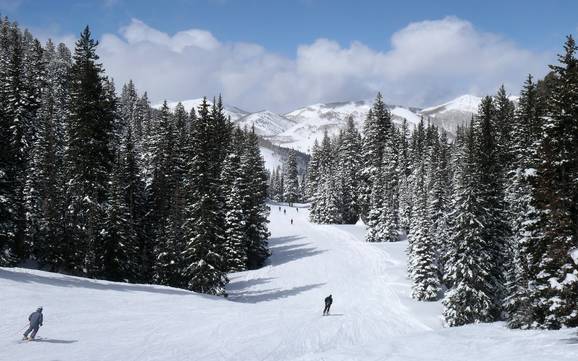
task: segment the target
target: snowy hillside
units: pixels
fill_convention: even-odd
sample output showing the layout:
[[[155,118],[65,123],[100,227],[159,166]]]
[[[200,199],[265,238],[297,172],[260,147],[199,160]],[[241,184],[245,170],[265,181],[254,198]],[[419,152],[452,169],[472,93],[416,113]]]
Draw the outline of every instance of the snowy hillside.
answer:
[[[284,132],[272,137],[272,141],[283,146],[297,149],[303,152],[309,152],[315,140],[321,141],[325,130],[330,135],[336,135],[340,129],[345,127],[348,117],[352,117],[357,127],[362,130],[363,123],[372,104],[370,100],[360,101],[320,104],[316,104],[287,113],[285,117],[294,120],[297,124]],[[391,111],[394,124],[401,124],[405,117],[411,127],[419,123],[420,117],[416,112],[417,108],[408,108],[400,106],[388,106]]]
[[[477,111],[482,98],[471,95],[464,95],[443,104],[423,109],[420,114],[430,119],[432,123],[446,130],[451,134],[455,134],[458,126],[465,124],[471,120],[472,115],[477,114]]]
[[[295,124],[295,122],[287,118],[270,111],[266,110],[249,114],[234,121],[242,128],[246,127],[250,129],[254,125],[256,134],[265,137],[269,137],[274,136],[288,129]]]
[[[260,151],[265,163],[265,168],[270,171],[274,170],[278,167],[283,165],[284,159],[280,154],[271,149],[261,146],[260,147]]]
[[[546,331],[511,331],[499,323],[443,328],[440,303],[419,303],[409,298],[409,283],[406,277],[406,243],[370,244],[363,241],[365,230],[363,226],[316,225],[307,222],[307,209],[286,208],[286,215],[273,204],[270,219],[272,257],[267,266],[258,270],[230,274],[229,299],[206,296],[161,286],[135,285],[90,280],[30,270],[0,268],[0,360],[37,361],[53,360],[144,361],[176,360],[237,361],[389,360],[393,361],[422,360],[504,360],[575,360],[578,340],[574,330]],[[44,306],[45,320],[38,342],[24,342],[19,340],[28,315],[40,305]],[[321,317],[324,297],[331,293],[334,298],[331,316]],[[290,218],[296,223],[290,226]]]

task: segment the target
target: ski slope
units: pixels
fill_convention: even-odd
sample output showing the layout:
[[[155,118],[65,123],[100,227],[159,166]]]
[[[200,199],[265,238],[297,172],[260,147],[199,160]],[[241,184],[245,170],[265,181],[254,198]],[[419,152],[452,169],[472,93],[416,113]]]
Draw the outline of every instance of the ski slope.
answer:
[[[443,327],[440,303],[418,303],[409,298],[409,283],[406,277],[406,243],[370,244],[364,242],[364,226],[315,225],[308,222],[307,209],[285,207],[287,215],[271,204],[270,224],[272,256],[267,266],[258,270],[231,274],[227,299],[202,295],[161,286],[133,285],[83,279],[31,270],[0,268],[0,361],[45,361],[49,360],[76,361],[229,360],[233,361],[394,360],[575,360],[578,353],[578,337],[575,330],[545,331],[512,331],[500,323],[451,328]],[[20,338],[28,316],[39,305],[44,306],[45,322],[39,333],[39,342],[22,342]],[[335,297],[330,316],[322,317],[323,299],[330,293]]]

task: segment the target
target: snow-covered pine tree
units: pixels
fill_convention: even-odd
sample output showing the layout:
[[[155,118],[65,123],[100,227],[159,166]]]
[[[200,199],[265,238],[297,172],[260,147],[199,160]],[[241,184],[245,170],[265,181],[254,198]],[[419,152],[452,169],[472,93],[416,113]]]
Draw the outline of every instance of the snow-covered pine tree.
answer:
[[[134,130],[135,119],[137,114],[136,111],[136,106],[139,99],[136,89],[132,80],[130,80],[123,85],[118,103],[118,113],[119,119],[115,131],[118,142],[118,147],[120,147],[125,134],[130,125]]]
[[[35,76],[42,81],[44,68],[41,61],[36,65],[39,69],[30,69],[33,58],[41,57],[41,54],[35,54],[39,49],[31,49],[35,42],[27,31],[23,34],[15,22],[6,27],[4,35],[7,47],[4,59],[4,70],[5,78],[2,84],[3,102],[3,112],[9,131],[4,141],[9,145],[7,156],[8,163],[4,171],[4,176],[8,184],[5,202],[7,207],[7,221],[8,229],[6,243],[10,245],[13,256],[20,260],[28,256],[30,251],[26,241],[26,223],[25,190],[26,174],[36,123],[36,112],[40,103],[39,89],[34,89],[39,84],[34,84]]]
[[[543,136],[538,151],[539,160],[536,175],[533,181],[535,192],[532,204],[538,211],[539,221],[531,227],[538,232],[536,237],[529,243],[532,263],[530,268],[531,288],[530,296],[535,326],[549,328],[558,328],[564,326],[574,327],[578,325],[578,269],[569,254],[578,244],[578,162],[578,83],[578,61],[575,56],[577,48],[573,36],[568,36],[564,46],[564,53],[558,56],[559,65],[551,66],[554,76],[553,86],[548,101],[547,115],[544,119],[542,130]]]
[[[284,165],[283,169],[284,189],[283,200],[291,205],[296,202],[300,199],[299,189],[298,174],[295,150],[290,150],[288,156],[287,160]]]
[[[138,150],[141,151],[142,147],[145,137],[150,136],[152,124],[151,123],[152,116],[149,102],[147,93],[145,91],[142,96],[137,99],[133,115],[133,126],[132,124],[133,132],[133,137]]]
[[[436,251],[436,260],[440,280],[442,279],[444,271],[444,253],[447,248],[448,232],[448,220],[447,215],[450,211],[451,185],[450,145],[448,141],[447,133],[443,130],[438,141],[434,147],[428,168],[428,176],[427,183],[430,190],[428,193],[428,216],[430,223],[429,235],[433,238]]]
[[[491,252],[491,273],[487,276],[492,286],[491,290],[493,299],[493,315],[496,319],[500,317],[502,303],[505,296],[504,282],[506,259],[507,241],[509,233],[506,210],[504,188],[503,182],[505,178],[502,174],[506,165],[500,163],[500,156],[501,152],[497,140],[496,109],[492,97],[484,97],[481,102],[479,109],[479,120],[476,125],[478,152],[476,156],[476,161],[479,174],[478,184],[479,192],[477,200],[484,211],[482,236],[483,235],[485,247]],[[507,152],[507,145],[504,145],[503,153]]]
[[[3,141],[0,142],[0,266],[6,266],[14,264],[16,260],[15,254],[14,235],[15,207],[14,188],[12,180],[12,170],[15,157],[13,148],[10,142],[4,140],[11,139],[11,132],[12,120],[9,116],[6,110],[8,91],[7,93],[8,76],[7,65],[10,58],[10,50],[9,31],[10,23],[5,17],[0,20],[0,84],[3,84],[0,88],[0,137]]]
[[[112,168],[114,155],[111,143],[115,117],[115,110],[109,98],[102,67],[97,61],[96,49],[98,42],[92,39],[90,31],[87,26],[76,44],[70,75],[70,89],[69,114],[66,127],[67,133],[67,142],[65,164],[67,178],[66,201],[66,237],[67,249],[73,253],[66,263],[71,271],[91,276],[95,275],[101,266],[97,262],[97,253],[102,241],[102,236],[104,229],[104,212],[107,199],[109,178]]]
[[[185,232],[186,244],[183,253],[185,266],[183,270],[183,276],[187,284],[188,289],[198,292],[219,295],[224,293],[224,286],[228,282],[224,269],[224,231],[220,222],[221,204],[219,198],[219,181],[214,172],[216,168],[212,161],[218,157],[214,136],[217,130],[216,125],[211,116],[208,101],[204,98],[198,110],[198,115],[192,126],[190,145],[191,145],[187,177],[187,187]]]
[[[247,265],[247,269],[255,269],[261,267],[265,261],[271,254],[269,249],[267,240],[270,234],[267,228],[268,221],[267,216],[269,211],[265,202],[267,197],[266,172],[264,161],[261,155],[257,136],[254,128],[245,135],[245,142],[243,152],[241,156],[241,173],[243,177],[240,185],[243,195],[243,208],[246,218],[245,239],[246,243]]]
[[[127,161],[122,153],[119,152],[113,172],[111,175],[110,190],[106,213],[105,234],[103,238],[103,244],[97,257],[102,258],[102,271],[97,275],[101,278],[113,281],[123,281],[136,280],[138,273],[138,236],[136,230],[138,226],[134,222],[126,197],[127,182],[130,176],[125,172],[129,169],[126,165]],[[130,131],[128,129],[127,142],[132,142]]]
[[[536,155],[541,136],[541,127],[543,112],[543,102],[538,95],[536,84],[532,81],[532,76],[528,76],[521,92],[512,130],[512,151],[513,165],[507,193],[509,212],[511,218],[510,225],[512,233],[509,246],[510,250],[509,254],[511,258],[508,263],[507,296],[504,306],[508,319],[508,325],[513,328],[526,328],[531,327],[533,320],[533,314],[530,302],[530,271],[532,257],[530,247],[532,240],[537,236],[531,226],[538,221],[533,199],[535,192],[533,178],[536,173],[537,162]]]
[[[67,93],[67,75],[71,64],[70,51],[61,43],[57,52],[53,43],[48,41],[44,54],[44,61],[46,68],[45,82],[41,96],[41,106],[37,113],[38,122],[28,166],[25,195],[27,213],[26,237],[32,248],[33,254],[42,266],[53,271],[61,270],[64,266],[64,255],[67,251],[61,239],[64,228],[62,212],[64,205],[64,182],[65,178],[62,170],[64,163],[64,145]]]
[[[397,150],[400,145],[399,143],[400,137],[396,129],[392,128],[390,136],[384,149],[384,156],[382,169],[384,186],[383,193],[383,206],[380,220],[383,229],[382,240],[388,242],[395,242],[399,240],[399,231],[400,227],[399,220],[399,185],[400,171],[399,154]]]
[[[371,204],[374,179],[379,172],[383,161],[383,151],[388,139],[387,138],[391,133],[391,115],[383,100],[381,93],[378,93],[364,123],[362,149],[362,163],[360,189],[360,210],[362,218],[366,218],[371,210]]]
[[[311,202],[314,195],[317,190],[319,178],[320,166],[320,155],[321,157],[320,147],[316,138],[311,150],[311,158],[308,165],[307,182],[307,186],[305,195],[305,200]],[[315,205],[312,203],[311,208]]]
[[[153,270],[155,283],[179,287],[187,283],[182,280],[182,245],[178,241],[181,235],[180,231],[175,228],[181,227],[184,221],[181,216],[184,198],[183,191],[179,183],[177,164],[177,151],[176,146],[177,138],[174,120],[165,101],[158,115],[155,134],[151,141],[151,153],[153,165],[153,176],[150,188],[151,216],[150,221],[154,222],[154,232],[151,236],[158,240],[155,245],[154,255],[155,259]]]
[[[409,271],[412,282],[412,297],[418,300],[425,301],[432,301],[437,299],[440,290],[440,286],[436,256],[436,245],[431,233],[431,223],[428,212],[428,191],[426,161],[423,158],[420,163],[416,165],[416,173],[414,189],[414,205],[412,213],[414,218],[409,237]]]
[[[476,157],[478,147],[473,125],[466,132],[463,153],[457,172],[458,179],[454,187],[454,197],[453,210],[449,216],[453,219],[450,231],[448,267],[446,277],[451,286],[443,301],[444,308],[443,315],[449,326],[456,326],[479,322],[488,322],[493,320],[494,304],[494,295],[492,283],[490,279],[492,270],[492,255],[485,242],[483,232],[486,214],[478,200],[480,196],[479,185],[479,174]]]
[[[412,190],[410,176],[412,172],[411,167],[411,162],[409,138],[409,131],[406,118],[404,119],[399,134],[399,146],[398,150],[399,168],[399,221],[401,229],[407,233],[409,233],[409,229],[411,222],[411,211],[413,206],[412,201]]]
[[[456,137],[450,149],[450,153],[449,157],[451,173],[450,178],[451,185],[447,202],[448,206],[443,218],[442,228],[440,230],[440,238],[439,242],[441,243],[439,262],[442,275],[441,280],[445,288],[449,289],[453,286],[452,281],[451,266],[456,257],[457,246],[453,244],[452,233],[456,226],[455,211],[462,199],[457,196],[460,183],[463,178],[464,167],[462,161],[464,159],[467,139],[467,128],[463,126],[458,126],[456,130]],[[473,124],[474,120],[472,116],[470,124]]]
[[[233,272],[245,270],[247,266],[247,254],[245,238],[246,220],[246,215],[243,208],[244,196],[242,186],[243,177],[241,173],[241,158],[244,148],[245,136],[242,130],[236,128],[234,129],[229,147],[229,154],[225,160],[221,175],[221,186],[224,199],[225,225],[225,269],[229,272]]]
[[[369,212],[366,217],[367,232],[366,239],[367,242],[379,242],[383,241],[384,226],[382,214],[386,205],[383,198],[385,191],[384,192],[385,183],[384,174],[380,166],[379,171],[373,175],[372,188],[370,195]]]
[[[333,159],[334,155],[332,141],[325,130],[322,142],[315,157],[316,164],[314,164],[315,168],[312,168],[312,173],[316,173],[316,179],[310,178],[312,186],[315,185],[314,193],[311,199],[310,220],[315,223],[326,223],[326,213],[328,204],[327,201],[328,188],[332,187],[331,182],[328,182],[328,178],[333,176]],[[337,206],[336,201],[334,206]]]
[[[355,224],[359,218],[359,204],[358,199],[360,161],[359,154],[361,146],[360,141],[360,135],[356,128],[352,116],[347,119],[347,125],[343,133],[342,140],[339,147],[337,163],[337,176],[341,191],[339,195],[341,199],[340,201],[341,207],[340,211],[343,224]]]

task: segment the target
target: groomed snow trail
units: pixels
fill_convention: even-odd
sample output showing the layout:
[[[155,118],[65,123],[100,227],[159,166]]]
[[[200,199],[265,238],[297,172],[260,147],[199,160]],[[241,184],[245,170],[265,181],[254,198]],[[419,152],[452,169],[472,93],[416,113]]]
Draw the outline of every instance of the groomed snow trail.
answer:
[[[406,276],[406,243],[370,244],[364,242],[364,226],[317,225],[308,223],[308,209],[271,205],[270,225],[272,257],[265,268],[230,275],[228,300],[160,286],[132,285],[90,280],[22,269],[0,269],[0,361],[57,360],[139,361],[166,360],[234,360],[238,361],[269,360],[515,360],[574,360],[578,351],[578,340],[575,330],[549,331],[512,331],[497,323],[448,329],[443,327],[440,303],[421,303],[409,299],[409,282]],[[41,304],[45,310],[45,326],[39,331],[40,342],[28,343],[19,341],[28,314]],[[330,316],[322,317],[323,299],[330,293],[335,297]]]

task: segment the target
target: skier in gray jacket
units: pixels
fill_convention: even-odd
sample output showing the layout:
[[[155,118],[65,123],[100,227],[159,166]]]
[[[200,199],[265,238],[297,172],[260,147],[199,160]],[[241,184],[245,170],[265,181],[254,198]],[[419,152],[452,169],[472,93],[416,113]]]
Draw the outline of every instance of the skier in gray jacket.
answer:
[[[33,340],[37,333],[39,329],[39,327],[43,325],[43,320],[42,307],[39,307],[38,309],[29,316],[30,325],[26,332],[24,334],[24,339]],[[30,334],[30,338],[28,335]]]

